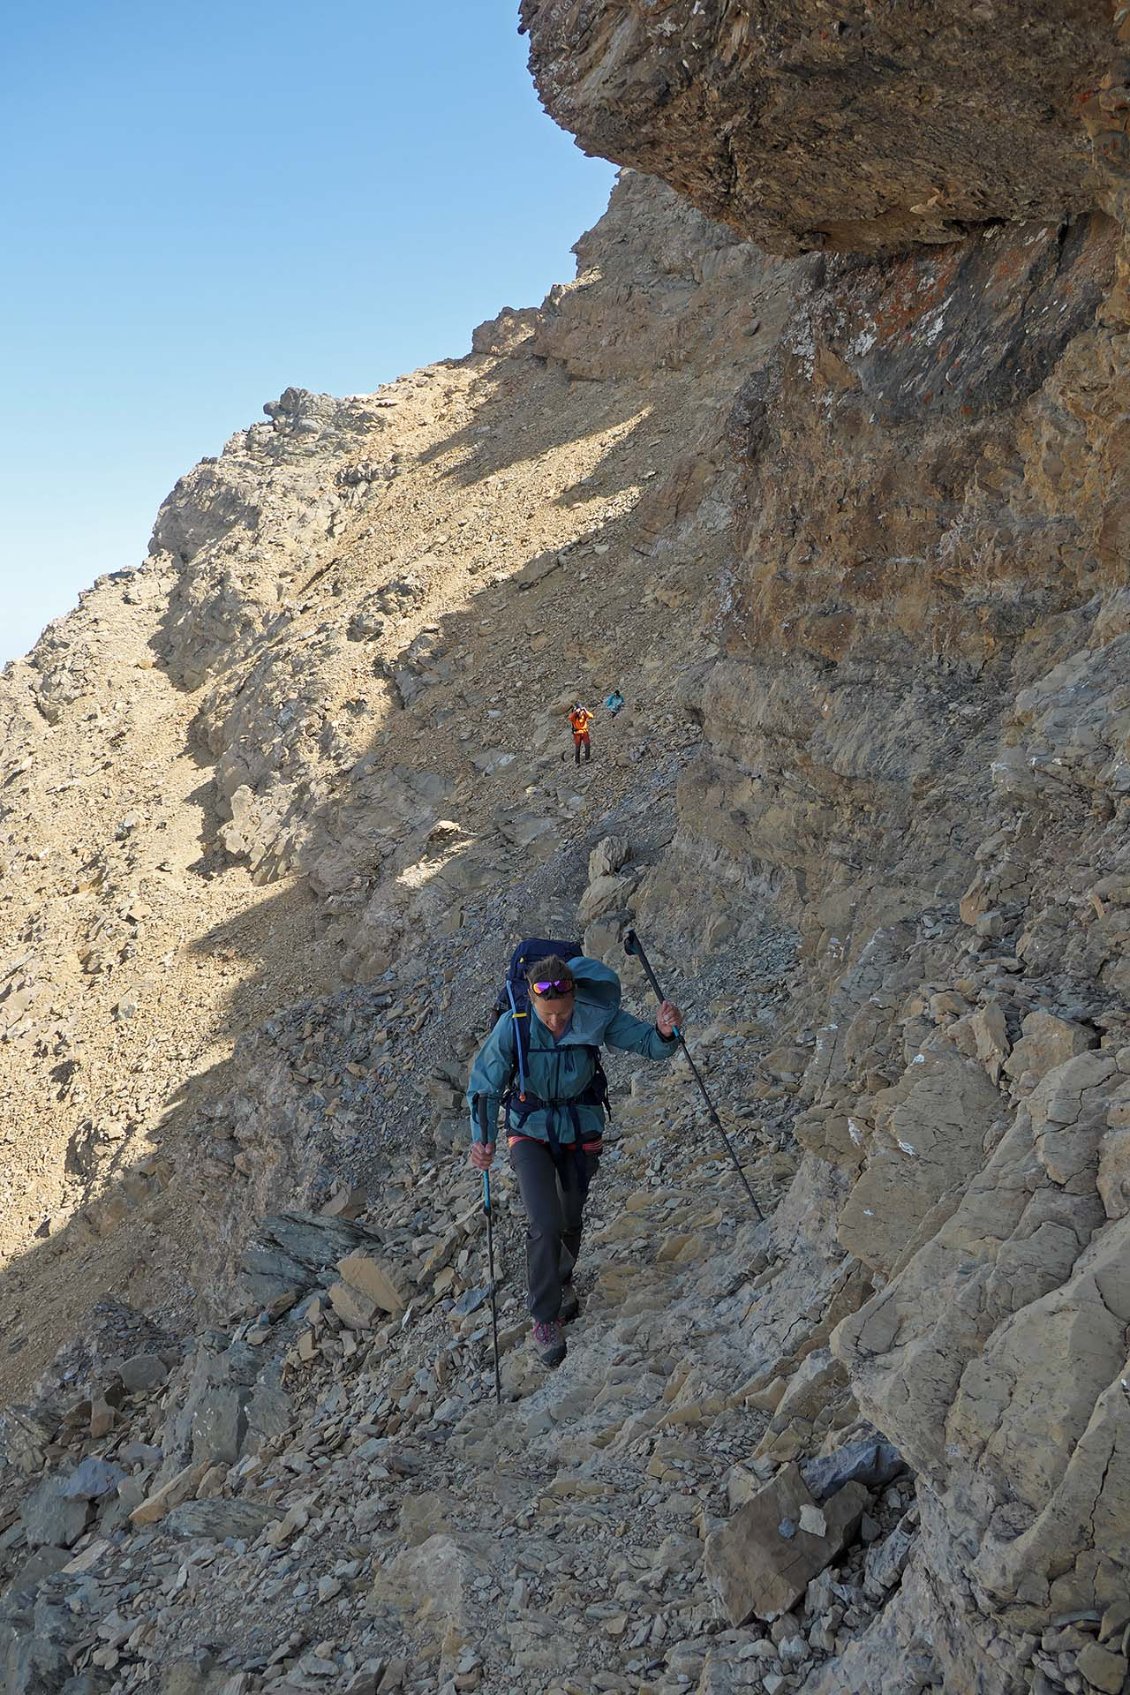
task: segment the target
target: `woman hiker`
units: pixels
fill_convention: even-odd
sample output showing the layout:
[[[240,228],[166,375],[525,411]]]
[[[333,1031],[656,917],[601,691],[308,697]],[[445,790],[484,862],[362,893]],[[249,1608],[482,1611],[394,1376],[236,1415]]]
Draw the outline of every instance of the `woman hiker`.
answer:
[[[598,1061],[601,1043],[655,1060],[670,1058],[676,1050],[681,1014],[674,1002],[662,1001],[653,1026],[621,1009],[621,984],[615,971],[593,958],[540,958],[526,971],[530,1011],[522,1037],[526,1086],[523,1100],[516,1081],[515,1020],[504,1013],[472,1063],[468,1092],[473,1135],[495,1136],[500,1106],[505,1108],[505,1132],[528,1223],[526,1252],[529,1308],[533,1321],[533,1345],[544,1365],[557,1366],[567,1354],[563,1326],[578,1314],[578,1300],[571,1283],[582,1234],[584,1202],[602,1152],[604,1078]],[[469,1160],[478,1172],[488,1169],[494,1158],[494,1139],[473,1140]]]

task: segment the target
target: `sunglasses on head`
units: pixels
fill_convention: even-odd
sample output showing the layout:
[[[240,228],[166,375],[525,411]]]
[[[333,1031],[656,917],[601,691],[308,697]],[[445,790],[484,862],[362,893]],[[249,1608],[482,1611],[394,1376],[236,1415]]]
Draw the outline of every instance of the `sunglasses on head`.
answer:
[[[533,980],[531,987],[535,994],[543,998],[561,998],[573,993],[574,987],[572,980],[558,979]]]

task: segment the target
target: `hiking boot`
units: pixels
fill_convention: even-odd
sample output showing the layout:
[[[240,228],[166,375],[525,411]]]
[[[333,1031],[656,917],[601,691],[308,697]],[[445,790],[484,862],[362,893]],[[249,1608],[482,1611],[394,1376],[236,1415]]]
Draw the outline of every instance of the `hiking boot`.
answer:
[[[565,1284],[563,1287],[561,1304],[557,1320],[561,1324],[567,1324],[573,1321],[579,1314],[579,1301],[572,1284]]]
[[[567,1346],[562,1333],[562,1326],[559,1320],[534,1321],[532,1335],[533,1347],[541,1362],[546,1366],[552,1368],[561,1363],[566,1356]]]

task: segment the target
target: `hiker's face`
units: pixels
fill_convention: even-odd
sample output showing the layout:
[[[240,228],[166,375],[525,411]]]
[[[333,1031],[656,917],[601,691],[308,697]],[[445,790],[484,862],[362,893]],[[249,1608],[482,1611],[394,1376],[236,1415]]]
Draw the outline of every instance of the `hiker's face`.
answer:
[[[531,991],[534,1008],[539,1019],[554,1036],[559,1036],[565,1031],[571,1018],[574,1006],[574,992],[571,988],[567,994],[550,996],[539,995],[535,989]]]

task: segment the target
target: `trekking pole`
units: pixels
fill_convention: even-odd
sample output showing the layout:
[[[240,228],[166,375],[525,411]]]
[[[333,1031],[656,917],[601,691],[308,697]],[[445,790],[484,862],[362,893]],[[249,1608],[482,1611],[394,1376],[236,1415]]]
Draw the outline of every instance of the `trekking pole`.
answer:
[[[493,1239],[493,1217],[491,1200],[490,1174],[489,1169],[482,1171],[482,1203],[487,1223],[490,1303],[491,1307],[496,1404],[501,1404],[501,1389],[499,1357],[497,1307]],[[491,1143],[488,1131],[486,1102],[481,1096],[477,1104],[481,1139],[484,1144]]]
[[[745,1173],[710,1098],[702,1078],[691,1056],[681,1030],[676,1026],[674,1031],[696,1082],[702,1094],[712,1121],[743,1184],[758,1221],[763,1222],[764,1218]],[[625,953],[637,958],[652,988],[661,1003],[666,997],[650,965],[643,947],[635,931],[629,929],[624,938]]]

